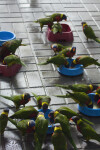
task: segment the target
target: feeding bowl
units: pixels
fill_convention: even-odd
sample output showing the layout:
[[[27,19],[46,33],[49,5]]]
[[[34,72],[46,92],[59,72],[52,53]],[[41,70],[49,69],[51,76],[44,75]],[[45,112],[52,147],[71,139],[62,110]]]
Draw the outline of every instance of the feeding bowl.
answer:
[[[100,116],[100,108],[90,108],[86,106],[80,106],[78,103],[78,110],[83,114],[87,116]],[[91,99],[94,105],[95,102],[95,98],[94,100],[95,93],[89,93],[88,95]]]
[[[47,111],[45,112],[43,111],[43,109],[39,109],[38,111],[40,112],[43,112],[46,119],[48,120],[49,125],[48,125],[48,131],[47,131],[47,134],[52,134],[54,132],[54,126],[51,125],[50,123],[50,120],[48,116],[49,113],[54,110],[49,109],[47,109]],[[55,125],[53,124],[53,125]]]
[[[64,75],[69,76],[77,76],[83,74],[83,65],[79,64],[75,65],[75,67],[74,68],[70,68],[71,64],[74,59],[67,59],[67,60],[69,63],[69,68],[68,68],[63,65],[61,65],[61,66],[57,68],[58,72]]]
[[[9,40],[12,40],[16,38],[15,34],[9,31],[0,31],[0,45],[1,47],[3,43]]]
[[[73,34],[71,30],[69,25],[65,24],[61,24],[62,28],[62,33],[58,33],[54,34],[53,33],[49,27],[48,28],[46,35],[49,41],[53,42],[57,42],[61,41],[62,43],[62,41],[69,42],[73,42]]]
[[[11,66],[4,65],[0,65],[0,75],[2,75],[6,77],[10,77],[15,76],[18,71],[19,71],[22,66],[23,65],[17,64],[15,64]]]

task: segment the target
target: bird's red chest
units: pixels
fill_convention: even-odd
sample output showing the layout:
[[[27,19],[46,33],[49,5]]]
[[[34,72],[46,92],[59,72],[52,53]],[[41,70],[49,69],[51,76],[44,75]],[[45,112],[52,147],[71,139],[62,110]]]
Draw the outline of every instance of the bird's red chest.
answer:
[[[60,16],[56,16],[54,20],[55,21],[61,21],[61,17]]]
[[[87,92],[87,94],[91,93],[92,91],[90,88]]]
[[[73,53],[69,51],[69,52],[66,53],[66,56],[68,57],[72,57],[76,54],[74,53]]]
[[[20,101],[20,105],[23,105],[27,103],[29,101],[27,101],[23,99]]]
[[[28,127],[26,132],[29,133],[33,132],[33,129],[29,127]]]
[[[77,125],[77,129],[81,134],[81,131],[79,125]]]

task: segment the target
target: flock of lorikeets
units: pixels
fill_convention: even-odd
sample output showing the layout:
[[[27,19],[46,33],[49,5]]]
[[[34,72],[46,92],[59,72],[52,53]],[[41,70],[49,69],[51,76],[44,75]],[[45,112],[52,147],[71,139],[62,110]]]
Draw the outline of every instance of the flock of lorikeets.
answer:
[[[24,136],[28,133],[32,133],[34,136],[34,140],[35,150],[42,150],[42,145],[46,136],[49,122],[45,118],[44,114],[47,110],[51,100],[50,96],[45,95],[41,95],[39,96],[34,93],[32,93],[32,97],[29,93],[25,93],[21,95],[16,95],[8,96],[0,95],[0,97],[2,97],[13,102],[16,108],[16,112],[11,116],[8,117],[9,111],[8,107],[4,109],[0,116],[0,134],[3,135],[6,127],[7,125],[8,120],[13,124],[15,125],[18,130],[20,130],[21,134]],[[72,146],[74,150],[78,150],[71,134],[70,120],[71,120],[76,123],[77,129],[81,134],[82,134],[84,139],[88,141],[92,139],[96,140],[100,142],[100,135],[95,131],[91,125],[93,125],[93,123],[84,118],[78,113],[77,113],[71,109],[67,108],[69,107],[62,106],[55,110],[56,111],[51,111],[48,116],[50,118],[50,122],[54,128],[54,131],[51,137],[52,142],[54,147],[54,150],[67,150],[67,140],[69,141]],[[71,98],[77,103],[82,106],[86,106],[93,109],[93,105],[92,101],[88,95],[90,93],[95,91],[95,102],[100,109],[100,88],[98,85],[94,85],[90,84],[91,85],[83,84],[61,85],[57,84],[55,86],[67,89],[67,91],[66,95],[56,95],[54,96],[66,98]],[[41,64],[41,65],[45,65],[51,63],[52,63],[58,66],[63,65],[64,65],[69,68],[69,65],[66,59],[66,56],[70,58],[74,56],[76,52],[76,47],[72,47],[64,46],[60,44],[56,43],[55,43],[50,46],[54,50],[55,56],[54,56],[46,61],[46,62]],[[15,63],[17,63],[22,65],[24,64],[20,59],[18,56],[14,55],[17,48],[22,45],[24,46],[24,44],[21,44],[22,40],[13,39],[15,40],[5,42],[0,49],[0,61],[1,59],[5,65],[6,63],[9,67]],[[38,19],[36,22],[40,23],[41,31],[44,25],[49,25],[47,26],[52,27],[54,21],[58,22],[67,19],[66,15],[62,14],[55,13],[50,16],[47,16],[47,18]],[[90,65],[94,64],[100,66],[100,63],[99,63],[93,58],[89,56],[80,56],[75,59],[72,63],[72,67],[73,67],[77,64],[82,64],[84,68]],[[83,30],[84,34],[86,35],[87,39],[92,39],[96,41],[96,42],[100,42],[100,40],[96,37],[92,28],[85,23],[87,22],[82,22]],[[36,100],[38,109],[43,109],[43,112],[40,112],[32,106],[24,106],[31,100],[31,98]],[[19,109],[22,104],[24,107],[21,109]],[[5,57],[5,54],[9,56]],[[73,91],[72,92],[68,91],[69,90]],[[19,120],[15,119],[20,119],[20,122]]]

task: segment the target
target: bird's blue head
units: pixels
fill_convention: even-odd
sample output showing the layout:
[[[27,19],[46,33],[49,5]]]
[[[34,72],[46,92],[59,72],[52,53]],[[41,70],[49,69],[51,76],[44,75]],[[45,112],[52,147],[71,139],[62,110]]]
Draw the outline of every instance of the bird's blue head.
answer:
[[[70,118],[70,120],[77,124],[77,122],[80,118],[78,116],[74,116]]]
[[[72,53],[76,53],[76,47],[72,47],[71,51]]]
[[[87,26],[87,23],[85,22],[80,23],[82,24],[83,28]]]
[[[55,43],[51,45],[51,49],[54,49],[52,50],[57,51],[58,45],[57,47],[57,43]]]
[[[25,93],[24,96],[23,96],[25,101],[30,101],[31,96],[30,95],[29,93]]]
[[[67,17],[64,13],[62,16],[62,20],[63,20],[67,21]]]
[[[28,123],[28,126],[32,128],[36,127],[35,126],[35,121],[34,120],[30,120]]]
[[[42,108],[45,113],[48,108],[48,103],[44,102],[42,102]]]
[[[51,111],[48,115],[48,116],[50,119],[50,123],[54,123],[54,111]]]
[[[9,113],[9,108],[7,107],[6,109],[5,107],[3,111]]]

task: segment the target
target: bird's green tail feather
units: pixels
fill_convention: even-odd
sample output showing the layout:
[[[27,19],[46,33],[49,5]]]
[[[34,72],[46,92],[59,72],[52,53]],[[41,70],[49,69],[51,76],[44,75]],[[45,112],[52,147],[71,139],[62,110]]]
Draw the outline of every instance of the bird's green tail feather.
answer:
[[[72,145],[74,149],[74,150],[78,150],[75,143],[74,142],[71,136],[68,138],[69,141]]]
[[[94,123],[84,118],[80,117],[82,120],[91,125],[94,125]]]
[[[35,150],[42,150],[42,144],[40,142],[38,137],[36,133],[34,134],[35,146]]]
[[[48,62],[44,62],[44,63],[37,64],[40,65],[44,65],[48,64]]]
[[[100,39],[99,38],[95,38],[94,40],[99,43],[100,43]]]
[[[17,122],[14,120],[8,117],[8,120],[17,127]]]
[[[36,95],[36,94],[32,92],[33,96],[37,99],[38,95]]]
[[[54,96],[62,98],[70,98],[70,95],[68,94],[64,95],[54,95]]]
[[[6,96],[0,95],[2,97],[9,100],[12,100],[12,98],[8,96]]]
[[[37,21],[33,21],[36,23],[38,23],[38,20],[35,20]]]
[[[96,62],[95,65],[100,66],[100,63]]]
[[[22,44],[19,46],[27,46],[27,44]]]
[[[26,66],[21,60],[20,64],[21,62],[21,65],[25,66],[26,68]]]
[[[55,84],[55,86],[60,87],[66,89],[70,89],[69,86],[65,85]]]

